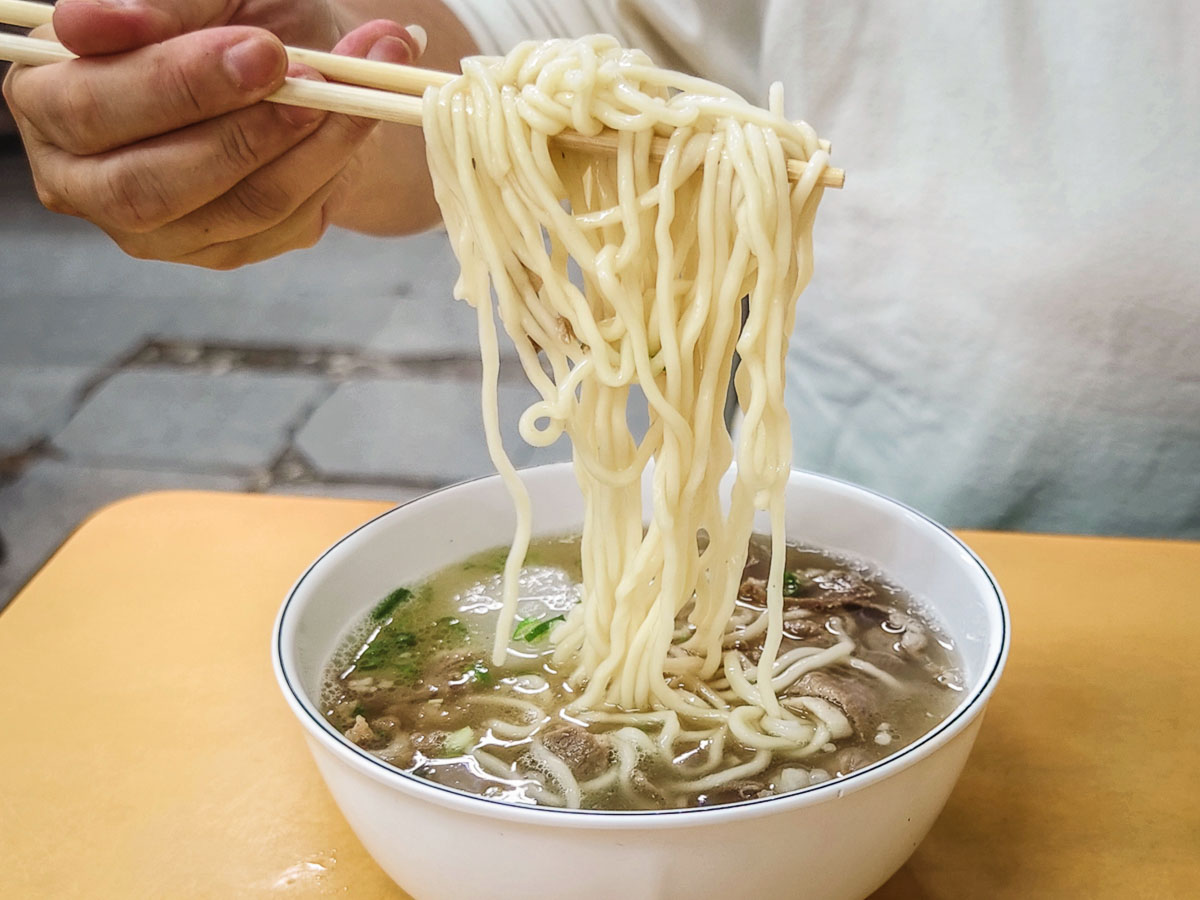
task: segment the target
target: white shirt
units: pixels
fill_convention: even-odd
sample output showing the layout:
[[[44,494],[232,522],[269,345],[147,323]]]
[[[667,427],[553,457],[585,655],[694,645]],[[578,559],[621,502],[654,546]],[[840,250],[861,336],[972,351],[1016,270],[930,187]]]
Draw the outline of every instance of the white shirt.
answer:
[[[834,144],[834,163],[848,170],[846,190],[826,192],[816,226],[816,275],[801,301],[787,369],[796,465],[847,478],[899,498],[952,526],[1200,537],[1200,3],[1117,0],[1017,4],[964,0],[943,5],[865,0],[833,4],[806,0],[447,0],[487,54],[503,52],[520,40],[606,31],[671,67],[690,69],[762,103],[771,80],[785,83],[788,115],[804,118]]]

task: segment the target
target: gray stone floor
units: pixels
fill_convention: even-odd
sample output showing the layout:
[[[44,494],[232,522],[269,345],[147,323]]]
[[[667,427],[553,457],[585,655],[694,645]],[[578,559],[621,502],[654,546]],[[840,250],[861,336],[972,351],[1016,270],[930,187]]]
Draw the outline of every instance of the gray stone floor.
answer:
[[[442,233],[386,240],[332,231],[318,247],[225,274],[126,258],[100,231],[83,222],[51,214],[37,204],[23,156],[10,144],[0,144],[0,532],[5,546],[0,568],[0,609],[84,518],[99,507],[133,493],[178,487],[403,500],[439,485],[492,470],[480,432],[477,348],[473,310],[450,298],[457,267]],[[505,441],[519,465],[566,457],[564,442],[536,453],[508,433]],[[510,363],[501,392],[502,407],[514,411],[533,398]]]

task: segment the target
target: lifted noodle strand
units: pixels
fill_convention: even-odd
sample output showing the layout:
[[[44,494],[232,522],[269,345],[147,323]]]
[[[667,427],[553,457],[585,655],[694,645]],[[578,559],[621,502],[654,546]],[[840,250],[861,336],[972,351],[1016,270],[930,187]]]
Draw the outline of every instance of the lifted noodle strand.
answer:
[[[816,180],[829,157],[810,126],[784,119],[781,88],[772,87],[769,111],[756,108],[723,87],[654,67],[644,54],[620,48],[611,37],[521,45],[505,58],[464,60],[463,76],[424,95],[424,122],[430,171],[462,274],[455,293],[477,308],[484,376],[483,414],[489,454],[513,497],[517,524],[504,572],[503,606],[491,658],[502,665],[515,616],[517,580],[532,532],[530,500],[501,442],[497,398],[499,359],[494,311],[517,347],[519,361],[541,398],[522,415],[518,428],[525,441],[541,447],[567,432],[586,509],[582,541],[583,600],[554,632],[555,657],[579,691],[569,709],[575,716],[612,706],[631,711],[661,711],[659,753],[670,755],[684,728],[728,728],[759,755],[736,771],[762,771],[762,747],[804,749],[825,726],[807,710],[783,707],[777,698],[809,662],[796,656],[782,673],[775,664],[783,635],[784,491],[791,463],[791,437],[783,396],[784,362],[797,298],[811,275],[811,227],[822,190]],[[760,512],[770,523],[772,554],[765,614],[742,630],[746,638],[765,630],[763,649],[754,671],[726,649],[749,540]],[[549,140],[567,127],[588,135],[610,127],[618,132],[618,152],[606,156],[563,151]],[[617,733],[617,786],[631,792],[631,754],[646,752],[628,726]],[[745,420],[735,448],[722,414],[736,350],[741,361],[734,382]],[[534,752],[570,806],[577,803],[580,787],[540,749]],[[650,427],[639,441],[629,429],[627,414],[634,385],[645,399]],[[787,159],[808,160],[804,178],[789,184]],[[737,469],[727,500],[721,497],[722,480],[736,457]],[[655,136],[669,138],[661,163],[649,155]],[[641,476],[652,459],[648,504],[643,504]],[[731,771],[705,774],[702,784],[716,784]],[[704,683],[726,677],[719,690]]]

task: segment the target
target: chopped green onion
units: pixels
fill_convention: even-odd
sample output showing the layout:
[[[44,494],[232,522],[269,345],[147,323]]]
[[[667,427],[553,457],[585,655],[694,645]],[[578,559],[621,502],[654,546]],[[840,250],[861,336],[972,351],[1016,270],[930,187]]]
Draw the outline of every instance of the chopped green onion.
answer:
[[[513,639],[519,640],[523,638],[528,630],[537,623],[536,617],[526,617],[518,620],[513,632]]]
[[[393,613],[400,604],[405,603],[411,599],[412,593],[408,588],[399,587],[388,594],[372,611],[370,615],[372,620],[378,622],[383,620]]]
[[[785,571],[783,579],[783,595],[789,597],[796,597],[801,595],[807,588],[811,586],[811,581],[798,573],[790,571]]]
[[[547,635],[555,623],[565,620],[565,616],[561,614],[544,620],[540,620],[534,617],[523,618],[517,624],[513,633],[513,639],[533,643]]]
[[[417,645],[417,638],[413,633],[396,629],[393,623],[383,627],[371,642],[360,653],[354,661],[357,669],[374,669],[388,664],[395,665],[404,658],[411,656],[411,649]]]
[[[447,735],[440,749],[439,756],[446,757],[462,756],[469,750],[473,743],[474,731],[469,725]]]
[[[493,683],[494,679],[488,667],[482,661],[476,661],[466,674],[474,681],[483,685],[489,685]]]

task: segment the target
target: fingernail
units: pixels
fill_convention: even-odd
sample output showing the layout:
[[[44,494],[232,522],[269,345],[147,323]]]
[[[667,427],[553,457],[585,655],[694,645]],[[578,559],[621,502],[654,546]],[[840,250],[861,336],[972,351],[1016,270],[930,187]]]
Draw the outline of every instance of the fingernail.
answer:
[[[248,38],[227,49],[224,56],[225,66],[236,86],[243,90],[250,90],[269,85],[284,72],[285,58],[280,52],[278,46],[266,38],[257,36]]]
[[[411,24],[405,29],[416,42],[418,47],[418,56],[423,54],[427,48],[428,40],[428,36],[426,31],[422,26],[415,24]]]
[[[374,42],[366,55],[367,59],[384,62],[401,63],[407,63],[413,60],[413,53],[410,45],[400,38],[389,35],[385,35]]]

